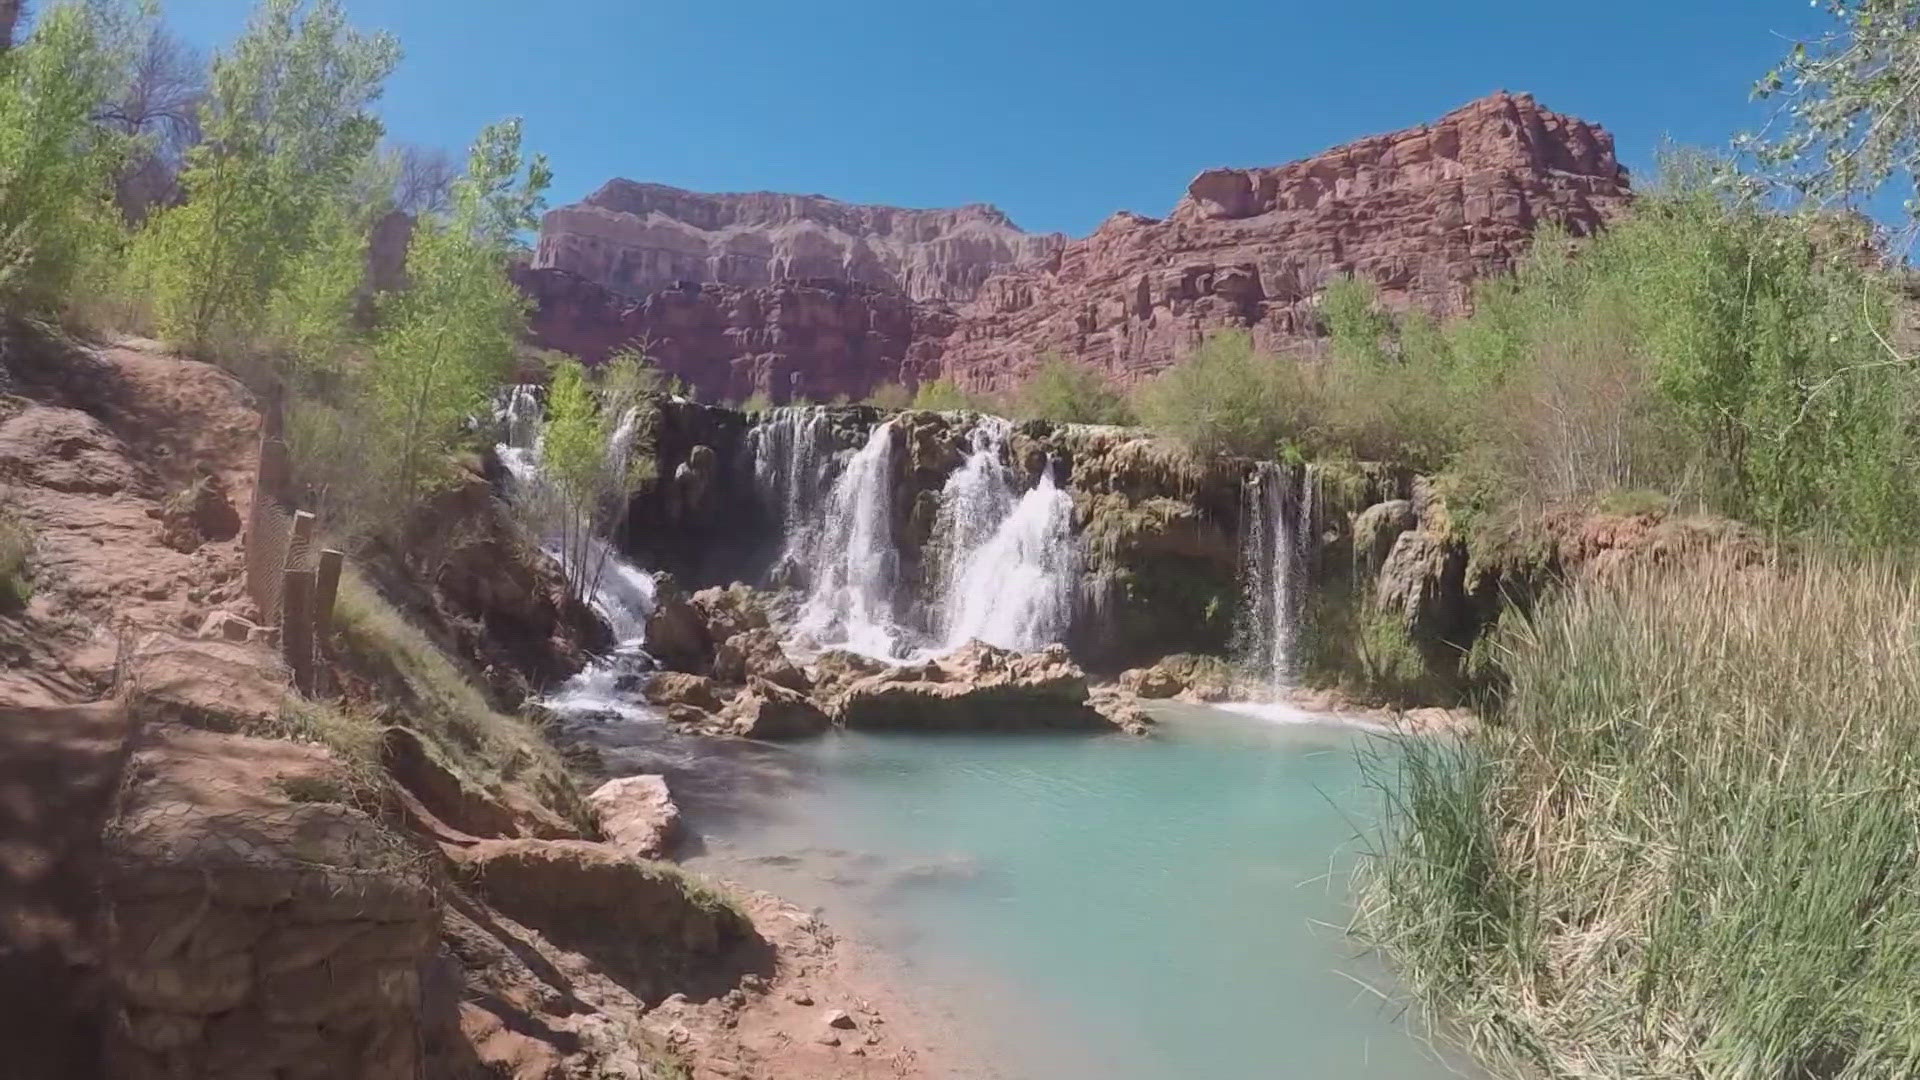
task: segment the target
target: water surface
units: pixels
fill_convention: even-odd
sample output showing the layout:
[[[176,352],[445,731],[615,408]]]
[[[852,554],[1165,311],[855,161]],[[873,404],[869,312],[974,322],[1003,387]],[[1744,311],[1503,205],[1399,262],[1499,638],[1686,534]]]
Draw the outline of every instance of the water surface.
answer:
[[[631,767],[663,767],[707,846],[690,864],[822,909],[830,923],[897,959],[905,983],[952,1017],[1000,1077],[1039,1080],[1164,1080],[1175,1077],[1295,1077],[1414,1080],[1459,1075],[1378,992],[1392,982],[1347,936],[1350,875],[1375,800],[1363,783],[1358,753],[1376,738],[1350,728],[1197,708],[1167,710],[1159,737],[841,735],[791,748],[738,748],[721,759],[662,744],[628,750]]]

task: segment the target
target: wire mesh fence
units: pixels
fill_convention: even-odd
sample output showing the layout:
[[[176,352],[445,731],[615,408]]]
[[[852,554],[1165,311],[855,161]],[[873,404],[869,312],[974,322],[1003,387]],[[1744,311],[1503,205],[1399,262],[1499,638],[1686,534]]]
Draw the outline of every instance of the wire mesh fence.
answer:
[[[293,484],[290,451],[282,432],[277,410],[268,409],[259,446],[258,474],[248,522],[245,546],[247,588],[263,625],[278,626],[280,645],[298,689],[309,694],[315,689],[316,654],[331,623],[331,614],[341,561],[341,553],[319,548],[314,514],[297,509]]]

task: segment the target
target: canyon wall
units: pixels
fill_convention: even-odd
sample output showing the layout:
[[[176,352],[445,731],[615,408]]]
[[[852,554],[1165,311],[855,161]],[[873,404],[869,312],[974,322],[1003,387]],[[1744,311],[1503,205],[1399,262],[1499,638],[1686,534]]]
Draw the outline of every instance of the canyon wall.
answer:
[[[1121,382],[1134,382],[1170,365],[1212,330],[1244,328],[1266,349],[1296,348],[1321,333],[1316,308],[1324,286],[1345,273],[1372,280],[1388,305],[1447,314],[1465,310],[1473,281],[1511,267],[1542,224],[1586,236],[1627,205],[1630,182],[1604,129],[1505,92],[1466,105],[1428,125],[1360,140],[1290,165],[1203,171],[1164,220],[1118,212],[1083,240],[1023,234],[989,206],[925,212],[854,206],[812,196],[707,196],[616,180],[583,203],[549,213],[533,265],[517,273],[538,304],[533,329],[538,343],[597,360],[626,342],[640,342],[659,363],[711,401],[763,391],[777,401],[863,396],[881,383],[945,376],[976,390],[1015,385],[1043,353],[1055,353],[1102,369]]]
[[[888,289],[916,301],[965,301],[993,272],[1049,257],[1066,242],[1059,234],[1033,235],[1021,230],[993,205],[975,204],[951,209],[920,210],[843,203],[823,196],[770,193],[709,194],[615,178],[581,202],[552,210],[543,220],[534,267],[568,270],[619,293],[638,297],[685,282],[754,287],[791,279],[828,278]]]

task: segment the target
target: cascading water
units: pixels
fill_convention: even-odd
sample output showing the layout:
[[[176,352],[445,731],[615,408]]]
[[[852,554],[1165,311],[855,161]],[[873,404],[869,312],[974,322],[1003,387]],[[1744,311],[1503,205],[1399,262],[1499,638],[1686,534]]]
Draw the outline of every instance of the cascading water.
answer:
[[[1240,652],[1244,663],[1276,692],[1291,684],[1294,675],[1300,606],[1306,584],[1315,514],[1315,477],[1311,466],[1296,471],[1272,462],[1262,462],[1243,484],[1241,529],[1243,608],[1238,631]]]
[[[893,605],[899,579],[899,559],[892,535],[892,487],[897,439],[893,420],[876,425],[864,447],[850,459],[833,486],[808,554],[813,583],[796,628],[802,637],[820,645],[841,645],[853,651],[884,658],[899,656],[904,640],[894,620]]]
[[[1027,651],[1062,640],[1070,628],[1081,567],[1080,548],[1072,530],[1072,496],[1057,487],[1050,466],[995,527],[989,537],[965,556],[958,573],[950,580],[942,609],[946,612],[945,647],[956,648],[976,639],[1005,648]]]
[[[624,560],[601,538],[587,539],[583,555],[598,572],[587,604],[607,626],[617,644],[608,656],[592,663],[561,686],[545,704],[562,715],[612,711],[635,719],[648,713],[620,693],[622,685],[652,665],[644,650],[647,623],[656,603],[654,576]],[[542,411],[535,387],[513,386],[495,412],[507,440],[496,446],[496,455],[513,480],[513,499],[538,513],[547,512],[559,504],[546,496],[547,481],[541,467],[540,423]],[[608,452],[622,474],[638,425],[638,410],[629,410],[610,434]],[[543,549],[561,563],[569,575],[586,570],[570,564],[573,556],[558,539],[563,530],[560,522],[552,522],[541,538]]]
[[[756,424],[749,434],[756,485],[762,498],[774,509],[786,538],[786,556],[803,560],[814,532],[813,525],[832,452],[830,421],[825,409],[811,406],[785,406],[773,410]]]

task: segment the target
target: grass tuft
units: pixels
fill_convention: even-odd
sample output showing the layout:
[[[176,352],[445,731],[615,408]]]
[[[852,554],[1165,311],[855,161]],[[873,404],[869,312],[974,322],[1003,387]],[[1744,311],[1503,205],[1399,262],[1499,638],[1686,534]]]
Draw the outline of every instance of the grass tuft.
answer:
[[[1911,991],[1920,953],[1920,589],[1907,568],[1818,556],[1787,566],[1649,571],[1582,586],[1504,630],[1500,645],[1511,681],[1501,722],[1459,743],[1409,743],[1404,756],[1375,770],[1389,809],[1378,849],[1364,871],[1360,930],[1394,957],[1417,992],[1489,1061],[1510,1074],[1567,1077],[1885,1078],[1920,1076],[1920,1016]]]

